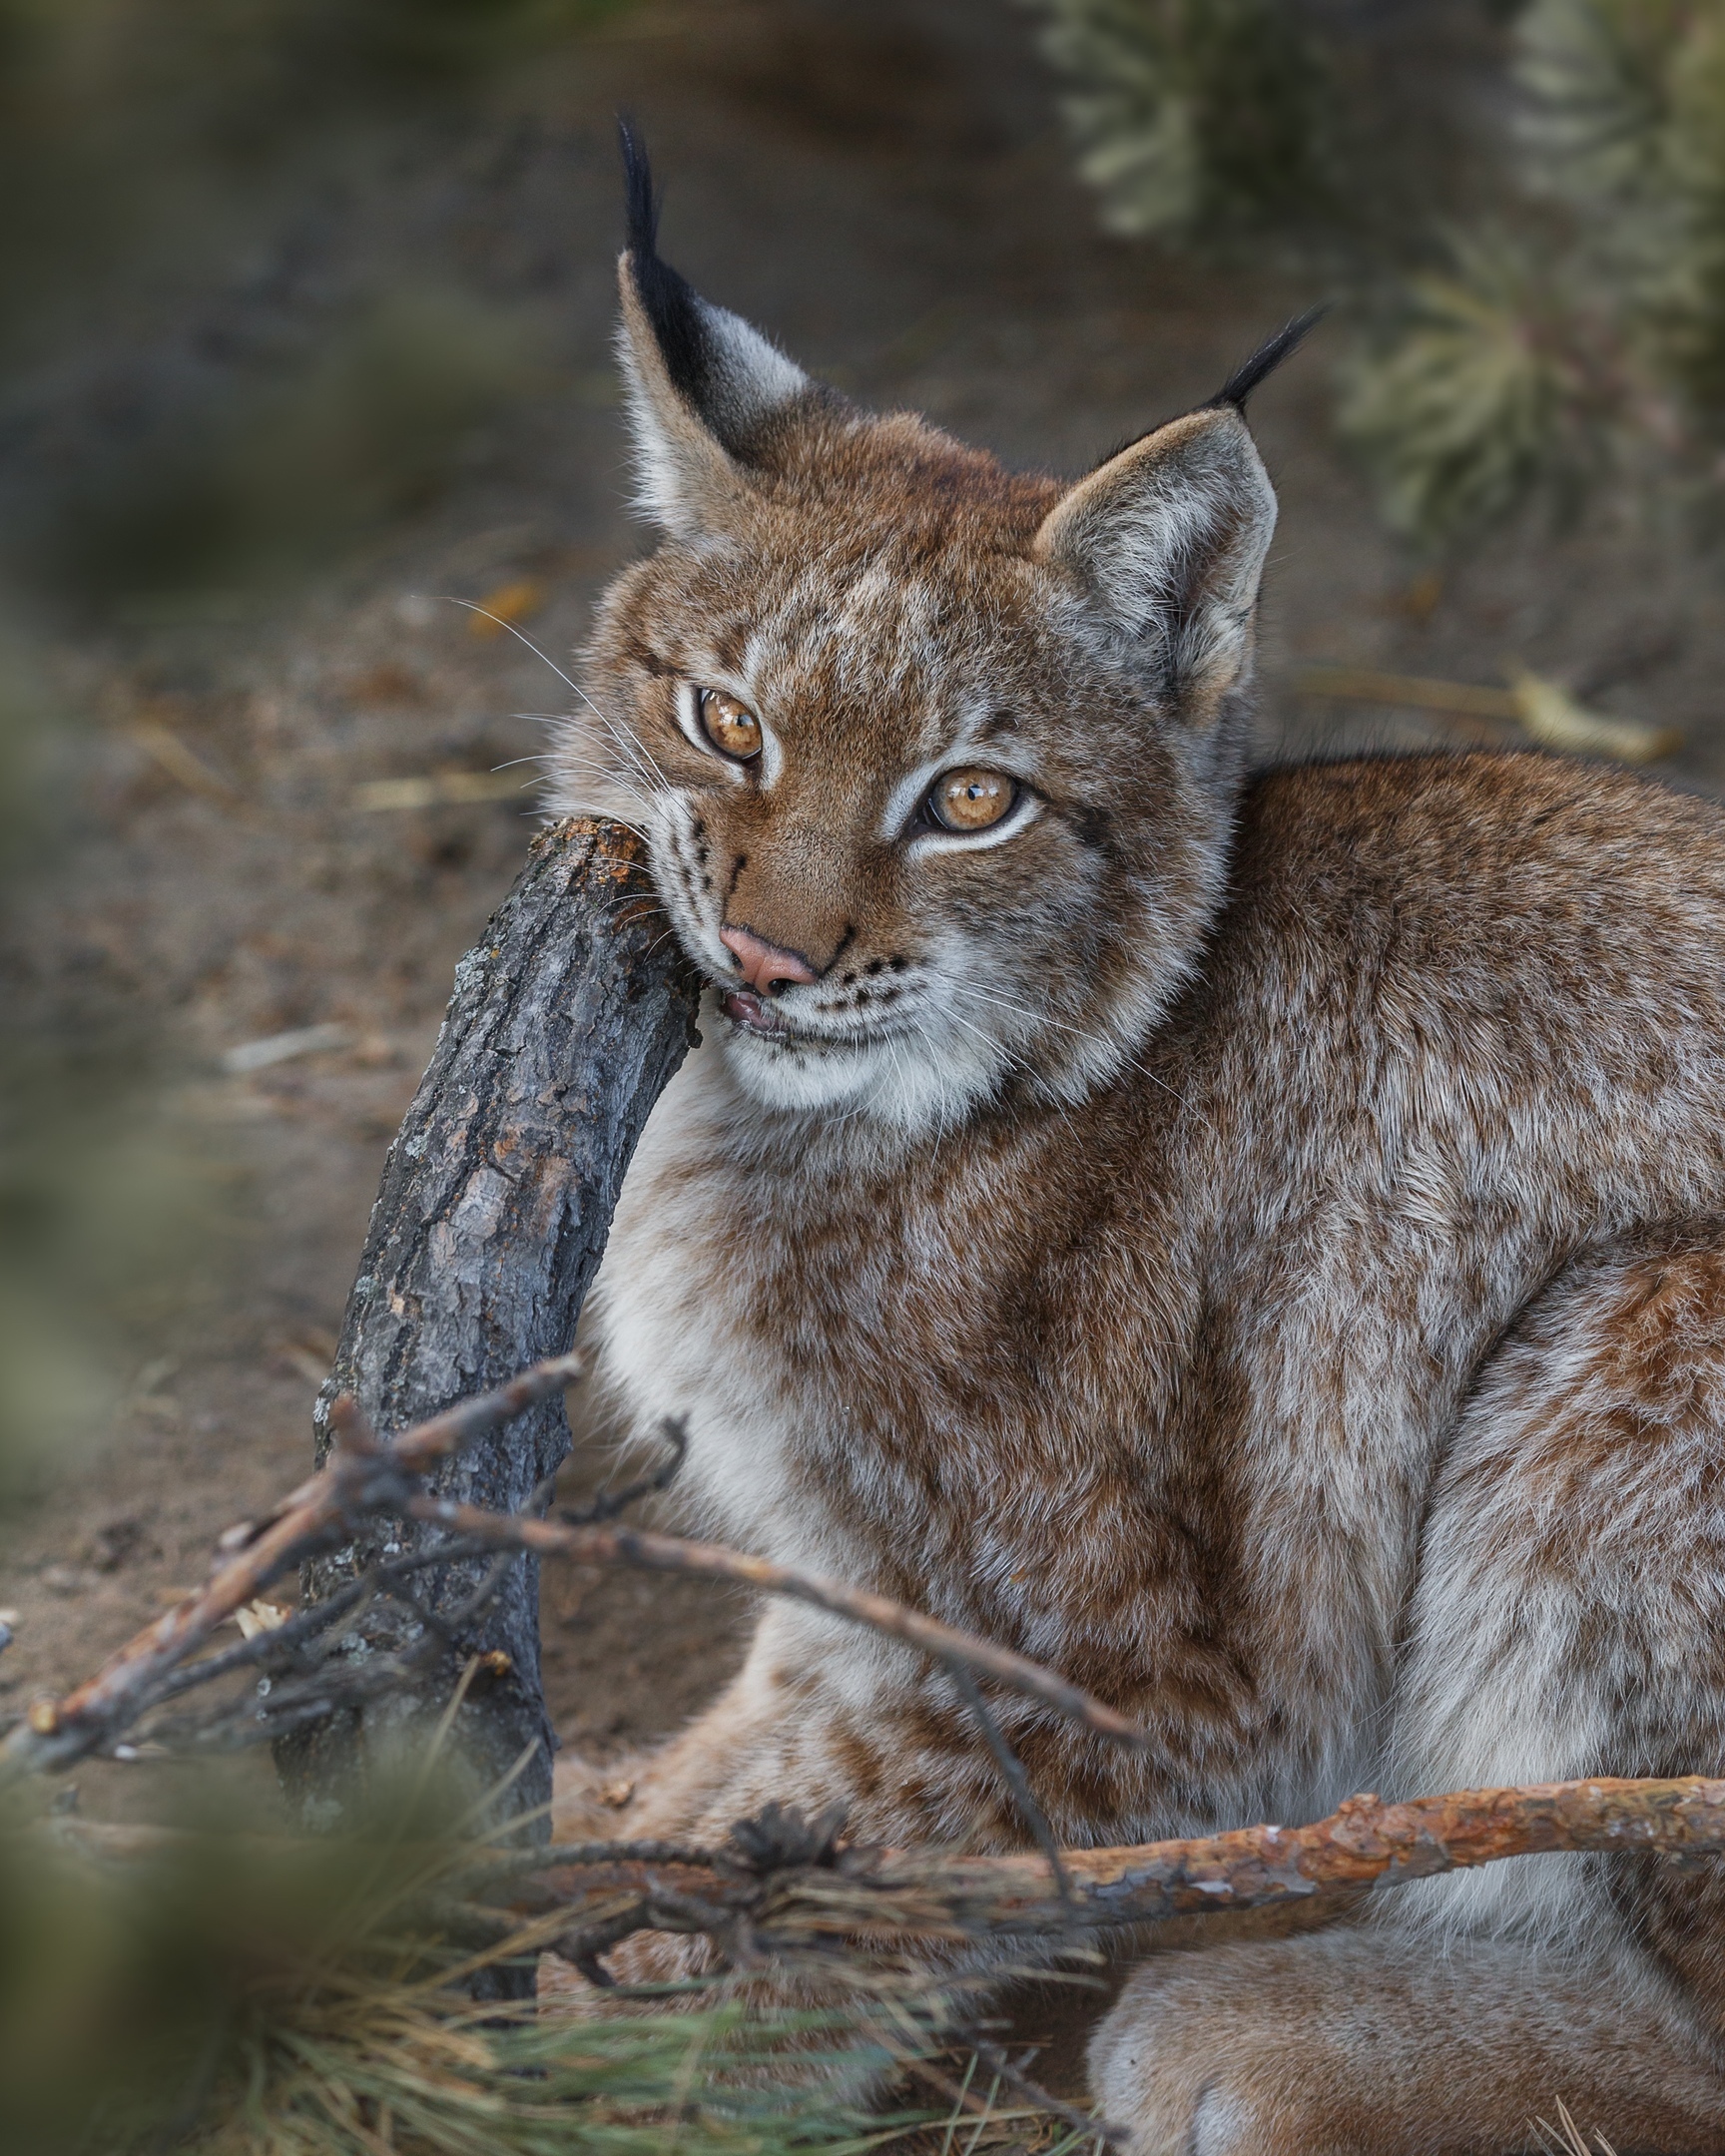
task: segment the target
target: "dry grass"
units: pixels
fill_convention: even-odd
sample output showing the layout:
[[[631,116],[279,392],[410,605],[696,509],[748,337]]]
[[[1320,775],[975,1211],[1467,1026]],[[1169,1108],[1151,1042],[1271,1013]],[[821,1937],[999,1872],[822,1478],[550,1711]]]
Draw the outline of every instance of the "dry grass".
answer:
[[[11,2156],[849,2156],[890,2144],[909,2156],[1068,2156],[1096,2136],[1049,2114],[982,2058],[952,2045],[950,1999],[925,1974],[831,1948],[821,1954],[819,2007],[762,2003],[758,1978],[666,1987],[600,2016],[474,1996],[474,1979],[507,1966],[530,1967],[568,1917],[557,1910],[471,1946],[474,1883],[487,1861],[470,1840],[352,1839],[311,1849],[207,1829],[167,1838],[122,1863],[34,1827],[0,1836],[0,2143]]]

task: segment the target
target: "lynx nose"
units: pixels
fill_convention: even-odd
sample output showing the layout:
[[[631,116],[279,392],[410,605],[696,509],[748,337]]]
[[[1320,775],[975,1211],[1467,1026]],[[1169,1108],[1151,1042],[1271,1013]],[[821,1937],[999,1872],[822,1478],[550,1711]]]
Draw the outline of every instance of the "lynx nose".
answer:
[[[784,985],[813,983],[818,977],[814,968],[798,953],[768,942],[747,928],[726,926],[720,930],[720,939],[733,954],[749,987],[763,994],[776,994]]]

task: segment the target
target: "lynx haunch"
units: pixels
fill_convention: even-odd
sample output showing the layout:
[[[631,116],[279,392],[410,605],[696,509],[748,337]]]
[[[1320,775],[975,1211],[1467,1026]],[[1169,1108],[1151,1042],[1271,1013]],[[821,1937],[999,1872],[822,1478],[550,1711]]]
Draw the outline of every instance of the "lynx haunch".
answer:
[[[1012,473],[913,416],[856,409],[661,263],[646,167],[634,160],[622,335],[644,506],[663,538],[605,597],[554,799],[639,824],[675,931],[714,985],[706,1039],[655,1111],[621,1202],[599,1289],[605,1370],[628,1418],[687,1417],[690,1484],[706,1523],[740,1545],[875,1587],[1057,1666],[1154,1732],[1148,1755],[1113,1752],[1019,1702],[998,1711],[1060,1838],[1099,1845],[1326,1812],[1355,1789],[1400,1795],[1568,1776],[1725,1771],[1725,817],[1707,803],[1537,755],[1374,759],[1247,773],[1254,606],[1276,501],[1240,410],[1254,373],[1070,483]],[[1384,1896],[1381,1914],[1307,1936],[1146,1957],[1091,2046],[1093,2093],[1145,2151],[1511,2151],[1560,2100],[1620,2150],[1725,2151],[1725,1880],[1627,1861],[1540,1858]],[[847,1805],[862,1838],[1017,1845],[1024,1835],[944,1678],[888,1645],[787,1606],[769,1610],[732,1688],[653,1764],[629,1831],[710,1838],[767,1801]],[[668,1940],[621,1950],[636,1971],[675,1963]]]

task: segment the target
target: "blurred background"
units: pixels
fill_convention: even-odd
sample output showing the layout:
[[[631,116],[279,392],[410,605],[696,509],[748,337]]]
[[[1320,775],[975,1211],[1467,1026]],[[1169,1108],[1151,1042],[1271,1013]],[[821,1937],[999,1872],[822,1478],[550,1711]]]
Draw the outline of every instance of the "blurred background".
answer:
[[[1713,790],[1724,780],[1725,0],[0,0],[0,839],[6,883],[0,1160],[0,1600],[16,1639],[0,1660],[0,1716],[71,1680],[201,1574],[213,1535],[304,1469],[311,1396],[326,1367],[384,1151],[429,1051],[455,959],[511,882],[528,838],[545,720],[569,695],[553,667],[456,601],[483,604],[568,668],[596,591],[644,542],[629,516],[610,344],[619,214],[612,116],[637,114],[665,185],[668,258],[858,398],[917,408],[1013,462],[1078,470],[1112,443],[1204,397],[1268,330],[1320,297],[1334,312],[1253,413],[1284,503],[1264,608],[1264,749],[1518,741],[1649,762],[1666,783]],[[726,1671],[739,1617],[643,1580],[548,1585],[546,1675],[565,1737],[600,1749],[672,1727]]]

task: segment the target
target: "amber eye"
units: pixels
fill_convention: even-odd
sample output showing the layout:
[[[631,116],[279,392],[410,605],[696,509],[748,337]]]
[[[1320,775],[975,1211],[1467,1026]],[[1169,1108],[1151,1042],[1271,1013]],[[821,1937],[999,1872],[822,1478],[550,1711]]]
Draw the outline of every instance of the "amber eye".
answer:
[[[699,714],[703,730],[709,740],[722,754],[737,762],[748,762],[759,756],[764,741],[759,720],[734,699],[722,692],[704,689],[697,692]]]
[[[976,768],[964,768],[944,774],[933,786],[925,805],[933,821],[949,830],[959,833],[975,833],[996,824],[1011,808],[1018,795],[1015,783],[1004,775]]]

